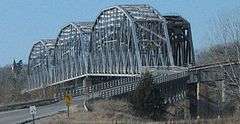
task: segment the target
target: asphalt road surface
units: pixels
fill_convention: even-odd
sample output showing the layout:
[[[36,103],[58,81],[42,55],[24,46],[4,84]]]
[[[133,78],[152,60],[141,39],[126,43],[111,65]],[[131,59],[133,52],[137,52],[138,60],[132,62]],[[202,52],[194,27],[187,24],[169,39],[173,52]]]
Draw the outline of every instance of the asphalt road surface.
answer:
[[[32,118],[32,117],[29,112],[29,108],[24,108],[26,109],[22,109],[14,110],[10,111],[0,112],[0,124],[13,124],[25,122],[27,120],[31,120]],[[44,117],[46,116],[55,114],[61,111],[65,111],[67,110],[64,101],[59,101],[61,102],[56,102],[56,103],[44,106],[41,106],[37,107],[37,113],[35,118]],[[77,105],[81,103],[82,103],[83,99],[79,97],[75,97],[74,99],[73,97],[73,105]]]

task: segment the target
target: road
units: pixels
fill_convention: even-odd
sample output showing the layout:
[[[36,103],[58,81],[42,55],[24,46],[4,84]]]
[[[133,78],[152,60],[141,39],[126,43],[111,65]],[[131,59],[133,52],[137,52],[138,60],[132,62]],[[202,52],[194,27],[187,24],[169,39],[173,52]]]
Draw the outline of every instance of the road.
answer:
[[[29,108],[24,108],[26,109],[22,109],[14,110],[10,111],[0,112],[0,124],[14,124],[24,122],[24,121],[32,119],[32,117],[29,113]],[[37,107],[37,113],[36,118],[42,117],[55,114],[61,111],[66,111],[66,107],[64,101],[59,101],[59,102],[44,106],[41,106]],[[73,104],[74,106],[82,103],[83,99],[79,97],[75,97],[74,99],[73,97]]]

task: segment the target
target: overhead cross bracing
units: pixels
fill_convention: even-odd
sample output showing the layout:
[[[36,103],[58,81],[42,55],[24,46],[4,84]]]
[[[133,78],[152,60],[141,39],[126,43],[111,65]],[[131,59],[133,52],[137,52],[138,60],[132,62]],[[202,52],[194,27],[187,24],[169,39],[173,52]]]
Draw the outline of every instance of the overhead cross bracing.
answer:
[[[194,64],[194,58],[192,52],[193,48],[191,38],[189,35],[190,29],[188,27],[188,33],[186,33],[189,39],[183,41],[191,48],[189,53],[177,52],[176,51],[172,44],[178,44],[179,40],[173,40],[170,36],[171,30],[169,28],[173,21],[160,15],[160,13],[155,9],[148,5],[120,5],[103,9],[94,22],[73,22],[63,27],[60,31],[52,47],[51,52],[42,45],[34,45],[30,55],[35,57],[29,57],[29,90],[37,89],[55,85],[74,80],[88,76],[111,76],[128,77],[139,76],[147,68],[170,67],[174,68],[176,66],[186,66]],[[186,51],[187,47],[181,45],[176,48],[185,47],[182,51]],[[183,62],[176,63],[176,57]],[[39,61],[44,62],[49,64],[42,64],[39,66]],[[40,68],[35,71],[35,66]],[[174,30],[178,30],[175,27]]]
[[[163,17],[167,20],[168,24],[167,24],[170,41],[171,44],[174,61],[174,65],[179,66],[185,66],[194,65],[195,61],[194,54],[194,50],[192,40],[191,29],[190,24],[187,20],[180,16],[165,16]]]
[[[92,60],[90,60],[91,66],[91,73],[103,73],[126,74],[139,74],[142,66],[160,66],[173,65],[171,53],[171,46],[170,46],[166,28],[166,22],[152,7],[144,5],[121,5],[117,6],[111,7],[102,11],[97,18],[93,26],[92,34],[91,47],[92,48],[90,52]]]
[[[55,46],[55,63],[54,77],[56,77],[52,80],[52,84],[53,83],[68,79],[81,75],[87,74],[88,70],[89,47],[89,46],[91,35],[91,31],[92,23],[90,22],[78,22],[76,23],[72,23],[66,26],[62,29],[58,35]]]
[[[54,62],[54,56],[55,40],[51,39],[44,39],[46,40],[41,40],[34,44],[31,50],[28,61],[28,88],[31,89],[38,87],[44,87],[53,77],[52,73],[50,73],[53,69],[54,67],[52,66]]]

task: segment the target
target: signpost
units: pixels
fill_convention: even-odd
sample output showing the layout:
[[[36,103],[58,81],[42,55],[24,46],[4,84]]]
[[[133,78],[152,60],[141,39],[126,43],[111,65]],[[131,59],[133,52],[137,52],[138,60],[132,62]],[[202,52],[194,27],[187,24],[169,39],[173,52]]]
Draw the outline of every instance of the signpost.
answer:
[[[35,124],[35,119],[34,119],[37,112],[36,106],[34,105],[29,107],[30,111],[29,111],[32,116],[33,120],[33,124]]]
[[[65,92],[64,99],[65,103],[67,107],[68,117],[69,119],[69,108],[72,103],[72,96],[70,94],[66,93]]]

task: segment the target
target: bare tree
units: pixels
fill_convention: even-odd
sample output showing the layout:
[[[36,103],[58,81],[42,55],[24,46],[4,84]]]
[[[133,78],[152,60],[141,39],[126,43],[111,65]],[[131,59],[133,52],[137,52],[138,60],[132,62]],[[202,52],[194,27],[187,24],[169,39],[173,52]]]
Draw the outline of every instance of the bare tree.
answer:
[[[211,87],[219,94],[218,96],[222,93],[218,93],[220,92],[224,93],[238,101],[240,101],[240,65],[239,67],[240,61],[240,16],[239,18],[240,12],[240,8],[239,10],[238,8],[218,16],[214,22],[213,30],[210,34],[209,43],[210,43],[210,47],[205,51],[200,54],[202,56],[199,63],[201,64],[205,64],[216,63],[220,65],[221,71],[220,71],[216,73],[221,73],[225,75],[224,84],[222,85],[216,84],[215,86],[217,87]],[[221,63],[226,62],[231,63],[226,67]]]
[[[6,65],[8,66],[1,67],[0,70],[0,104],[4,104],[3,103],[7,104],[13,102],[19,102],[26,99],[23,99],[23,95],[21,94],[21,90],[22,90],[26,87],[24,87],[27,82],[27,78],[26,65],[23,65],[22,68],[21,72],[19,71],[17,75],[13,72],[10,65]]]
[[[232,11],[218,17],[216,23],[215,33],[214,37],[215,41],[219,42],[223,44],[223,50],[220,52],[215,52],[215,55],[213,55],[217,61],[221,60],[229,62],[229,63],[239,63],[240,57],[239,58],[240,53],[239,49],[240,41],[240,19],[239,15],[240,15],[239,9],[235,9],[237,10]],[[221,64],[221,67],[224,72],[230,80],[231,81],[227,83],[231,83],[229,84],[234,85],[238,88],[238,92],[234,91],[232,92],[234,96],[239,97],[240,95],[240,83],[239,78],[240,76],[238,72],[239,72],[239,66],[233,67],[233,65],[231,64],[229,69],[224,68]],[[223,55],[218,55],[221,54]]]

